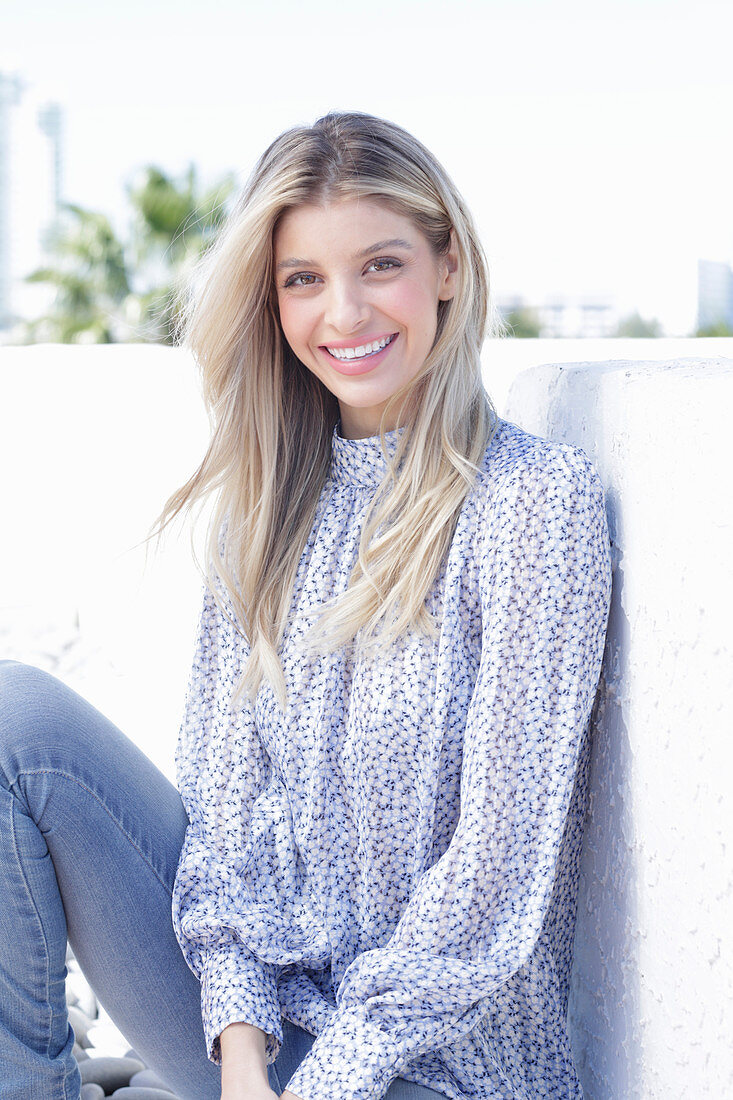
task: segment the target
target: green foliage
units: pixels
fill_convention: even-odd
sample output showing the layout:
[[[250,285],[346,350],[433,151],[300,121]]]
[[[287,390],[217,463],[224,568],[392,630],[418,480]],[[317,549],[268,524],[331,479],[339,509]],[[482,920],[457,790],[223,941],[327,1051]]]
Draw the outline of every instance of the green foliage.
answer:
[[[508,312],[503,319],[508,329],[507,336],[519,338],[538,338],[541,333],[541,324],[537,313],[531,308],[522,306]]]
[[[52,286],[56,293],[50,313],[27,323],[22,337],[26,343],[45,341],[71,343],[150,342],[172,344],[180,290],[196,261],[211,244],[227,213],[227,204],[235,189],[231,174],[203,195],[199,191],[194,165],[177,181],[155,166],[148,166],[126,190],[131,209],[131,227],[127,240],[119,240],[106,216],[69,203],[63,206],[48,248],[54,262],[28,275],[28,281]]]
[[[234,181],[231,175],[204,194],[200,195],[193,164],[179,183],[154,166],[147,167],[127,190],[133,214],[130,245],[137,274],[136,285],[141,287],[135,303],[138,331],[150,342],[173,343],[179,291],[194,264],[213,241],[226,215],[228,202],[234,191]]]
[[[28,276],[28,282],[50,284],[56,292],[53,310],[50,314],[30,322],[26,328],[26,342],[48,339],[58,342],[111,342],[113,338],[113,320],[115,313],[130,293],[127,271],[122,247],[116,237],[109,221],[104,215],[88,211],[72,204],[66,204],[62,209],[59,221],[49,242],[49,248],[56,261],[54,265],[38,269]]]
[[[639,338],[656,338],[662,336],[662,327],[658,319],[645,319],[637,311],[619,321],[616,330],[612,335],[616,337]]]
[[[698,328],[695,334],[696,337],[733,337],[733,328],[726,322],[721,320],[713,324]]]

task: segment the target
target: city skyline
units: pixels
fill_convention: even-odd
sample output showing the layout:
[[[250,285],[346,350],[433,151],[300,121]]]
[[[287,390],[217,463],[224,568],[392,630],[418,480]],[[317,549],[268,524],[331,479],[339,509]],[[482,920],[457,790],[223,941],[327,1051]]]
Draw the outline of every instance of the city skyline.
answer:
[[[199,26],[192,5],[162,3],[150,11],[135,0],[121,14],[76,1],[60,13],[44,0],[31,13],[12,0],[0,57],[0,69],[19,73],[39,94],[62,104],[66,123],[65,199],[109,214],[118,229],[125,224],[125,185],[149,162],[176,176],[193,161],[207,184],[232,171],[242,182],[268,142],[285,127],[312,120],[330,108],[360,109],[390,117],[416,134],[442,160],[472,209],[486,247],[497,298],[520,294],[529,301],[586,294],[615,301],[620,316],[637,310],[672,334],[690,332],[697,321],[697,260],[729,261],[733,255],[733,221],[723,136],[729,130],[733,83],[725,58],[726,6],[708,1],[669,8],[652,0],[586,9],[572,2],[458,3],[444,26],[437,21],[441,7],[405,0],[371,7],[367,18],[324,0],[305,9],[277,1],[264,10],[219,1]]]

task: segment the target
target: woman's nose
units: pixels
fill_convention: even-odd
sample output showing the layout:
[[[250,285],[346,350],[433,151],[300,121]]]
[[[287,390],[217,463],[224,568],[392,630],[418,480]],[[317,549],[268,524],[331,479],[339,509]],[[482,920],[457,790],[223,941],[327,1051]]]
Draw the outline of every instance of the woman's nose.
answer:
[[[327,299],[325,309],[324,319],[334,330],[347,335],[359,328],[368,318],[368,305],[364,297],[362,289],[352,281],[340,280],[335,280],[327,287]]]

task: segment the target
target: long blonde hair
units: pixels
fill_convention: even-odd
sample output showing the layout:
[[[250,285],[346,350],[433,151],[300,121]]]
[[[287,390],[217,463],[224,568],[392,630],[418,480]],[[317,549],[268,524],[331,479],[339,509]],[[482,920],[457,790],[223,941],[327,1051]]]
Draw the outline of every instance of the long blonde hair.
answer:
[[[166,503],[157,523],[158,533],[182,511],[216,494],[207,538],[208,579],[214,592],[223,587],[236,625],[250,645],[240,688],[253,698],[264,677],[270,682],[283,708],[287,705],[285,682],[278,651],[288,617],[297,568],[329,470],[332,433],[340,415],[336,398],[293,354],[280,328],[273,274],[273,231],[281,215],[298,205],[355,196],[377,200],[411,220],[428,239],[437,258],[449,252],[452,228],[459,260],[455,297],[439,302],[436,340],[416,380],[390,398],[379,429],[387,473],[374,495],[361,532],[358,557],[345,592],[323,606],[307,637],[311,645],[329,651],[356,640],[361,648],[391,641],[408,629],[436,630],[424,602],[449,547],[459,512],[470,489],[496,420],[481,381],[480,350],[491,324],[488,268],[470,213],[444,169],[423,145],[396,124],[366,114],[331,112],[309,127],[296,127],[281,134],[262,155],[217,240],[195,270],[180,315],[179,340],[192,351],[202,373],[204,397],[212,425],[212,439],[198,470]],[[402,431],[393,457],[385,449],[384,424],[396,406]]]

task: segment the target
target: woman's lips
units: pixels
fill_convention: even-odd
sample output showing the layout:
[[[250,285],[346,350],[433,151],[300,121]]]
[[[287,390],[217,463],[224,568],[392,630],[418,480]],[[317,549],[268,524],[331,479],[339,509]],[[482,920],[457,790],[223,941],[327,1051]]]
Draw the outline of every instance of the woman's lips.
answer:
[[[393,339],[382,349],[358,359],[338,359],[329,353],[325,346],[318,347],[321,353],[338,373],[349,376],[359,375],[370,371],[381,362],[390,350],[397,343],[398,334],[394,334]]]

